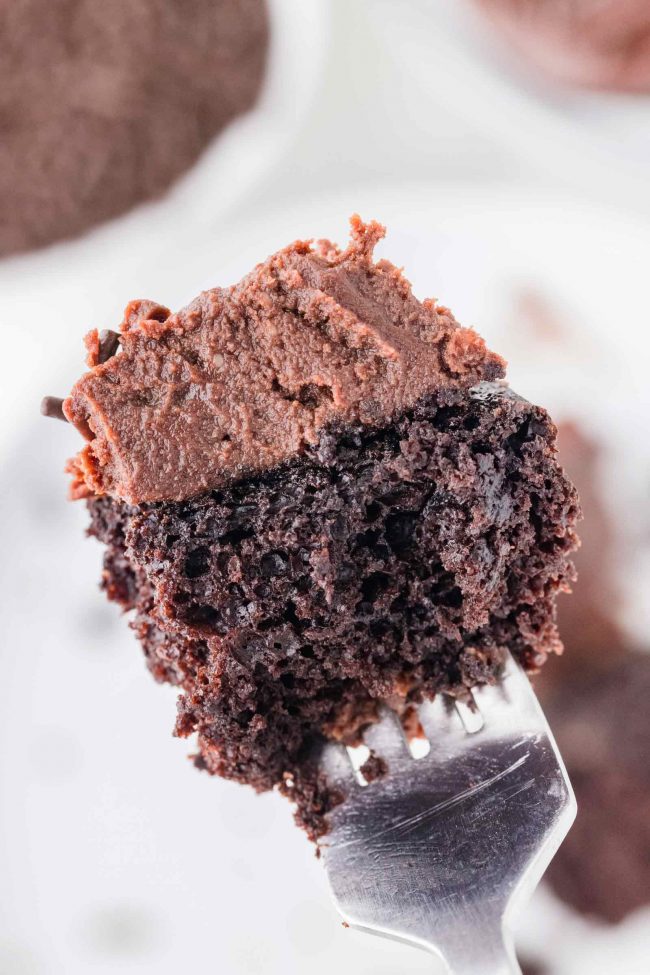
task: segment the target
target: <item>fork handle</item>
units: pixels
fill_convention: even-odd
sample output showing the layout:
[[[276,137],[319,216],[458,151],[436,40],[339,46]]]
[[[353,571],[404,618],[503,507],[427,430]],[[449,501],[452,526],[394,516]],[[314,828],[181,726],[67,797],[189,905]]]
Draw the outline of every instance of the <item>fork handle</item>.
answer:
[[[464,936],[455,938],[439,948],[448,969],[449,975],[522,975],[521,970],[516,958],[511,938],[499,926],[486,928],[478,925],[464,932]]]

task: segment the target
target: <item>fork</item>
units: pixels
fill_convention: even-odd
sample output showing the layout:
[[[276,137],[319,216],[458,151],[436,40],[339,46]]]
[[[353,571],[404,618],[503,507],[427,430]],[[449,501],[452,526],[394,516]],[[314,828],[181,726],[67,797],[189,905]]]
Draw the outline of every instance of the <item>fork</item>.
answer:
[[[430,745],[428,756],[413,758],[396,715],[386,709],[364,735],[365,745],[386,763],[386,774],[366,784],[343,745],[327,744],[322,759],[324,774],[346,797],[328,815],[329,832],[319,841],[334,899],[347,925],[422,947],[442,957],[451,975],[506,975],[521,972],[515,956],[511,929],[513,914],[532,893],[575,818],[576,804],[562,759],[527,676],[515,659],[508,655],[498,684],[473,688],[473,703],[463,704],[441,695],[419,707],[419,718]]]

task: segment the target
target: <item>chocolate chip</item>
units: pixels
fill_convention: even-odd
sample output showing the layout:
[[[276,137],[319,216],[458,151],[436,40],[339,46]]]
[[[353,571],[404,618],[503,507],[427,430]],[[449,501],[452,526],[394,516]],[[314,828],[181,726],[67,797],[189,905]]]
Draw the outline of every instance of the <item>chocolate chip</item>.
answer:
[[[117,351],[119,347],[119,333],[109,329],[105,329],[99,332],[99,344],[98,363],[104,363],[112,357]]]
[[[42,415],[68,422],[63,410],[63,399],[52,396],[46,396],[41,400],[40,411]]]

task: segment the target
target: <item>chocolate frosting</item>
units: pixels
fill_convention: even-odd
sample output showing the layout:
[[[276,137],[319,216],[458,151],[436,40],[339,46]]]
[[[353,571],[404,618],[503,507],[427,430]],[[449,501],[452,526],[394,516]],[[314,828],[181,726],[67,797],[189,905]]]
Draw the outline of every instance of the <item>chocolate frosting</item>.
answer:
[[[248,474],[266,470],[299,454],[328,424],[358,422],[376,427],[386,423],[427,395],[448,386],[469,387],[504,375],[504,363],[473,330],[460,327],[449,311],[431,299],[418,302],[400,271],[386,260],[373,261],[372,250],[385,228],[354,216],[350,245],[343,251],[328,241],[299,241],[273,255],[232,288],[208,290],[176,315],[151,302],[131,302],[120,328],[120,351],[105,362],[98,361],[96,332],[86,338],[91,368],[77,383],[64,403],[64,413],[89,442],[70,463],[73,497],[107,494],[131,503],[188,498]]]

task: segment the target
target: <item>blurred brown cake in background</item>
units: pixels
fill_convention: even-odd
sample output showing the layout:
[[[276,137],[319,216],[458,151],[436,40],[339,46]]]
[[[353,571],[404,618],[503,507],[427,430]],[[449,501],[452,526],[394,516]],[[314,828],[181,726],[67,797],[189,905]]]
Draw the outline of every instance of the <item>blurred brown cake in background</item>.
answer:
[[[571,598],[559,600],[558,618],[566,653],[551,661],[536,679],[537,690],[567,766],[578,802],[579,816],[545,876],[558,896],[582,913],[610,922],[620,922],[628,913],[650,902],[650,725],[646,700],[650,690],[650,653],[634,653],[617,619],[619,600],[613,571],[617,546],[615,523],[605,507],[599,486],[599,466],[605,461],[597,445],[582,433],[577,424],[565,423],[559,427],[560,459],[578,489],[584,513],[581,534],[582,545],[575,557],[578,575]]]
[[[614,571],[617,554],[616,530],[611,514],[605,507],[600,488],[600,468],[604,460],[598,445],[585,434],[575,422],[563,422],[558,427],[558,444],[561,458],[565,468],[578,489],[583,513],[580,548],[573,557],[579,577],[574,583],[571,599],[563,598],[558,601],[558,621],[566,651],[561,657],[553,659],[538,678],[537,690],[543,698],[557,684],[563,684],[568,680],[581,680],[585,670],[591,671],[606,667],[627,651],[627,640],[618,621],[620,598]]]
[[[110,0],[68,0],[54,4],[46,0],[0,0],[0,257],[78,234],[96,223],[121,214],[139,202],[157,197],[196,160],[204,148],[229,121],[252,106],[261,88],[265,68],[269,30],[266,0]]]
[[[636,92],[650,92],[650,3],[646,0],[476,0],[506,40],[532,65],[561,82],[585,87]]]
[[[579,815],[547,873],[547,879],[560,897],[581,912],[609,922],[619,922],[632,911],[650,902],[650,728],[647,703],[650,692],[650,653],[630,653],[601,671],[560,687],[546,702],[546,712],[557,739],[576,794]]]
[[[574,558],[578,575],[571,597],[558,600],[558,622],[565,653],[551,659],[533,680],[569,771],[578,802],[578,817],[544,877],[563,901],[591,919],[615,923],[650,901],[650,778],[648,760],[650,753],[650,721],[646,702],[650,684],[650,653],[636,646],[624,627],[624,575],[631,562],[630,539],[625,540],[620,529],[625,517],[620,495],[610,490],[612,460],[607,446],[606,431],[586,433],[581,392],[577,389],[574,412],[565,399],[558,434],[559,459],[578,491],[583,512],[580,535],[581,545]],[[561,356],[595,351],[597,338],[578,332],[556,296],[535,285],[518,289],[511,326],[521,338],[527,362],[536,363],[535,351]],[[642,526],[631,544],[640,547],[645,544]]]

